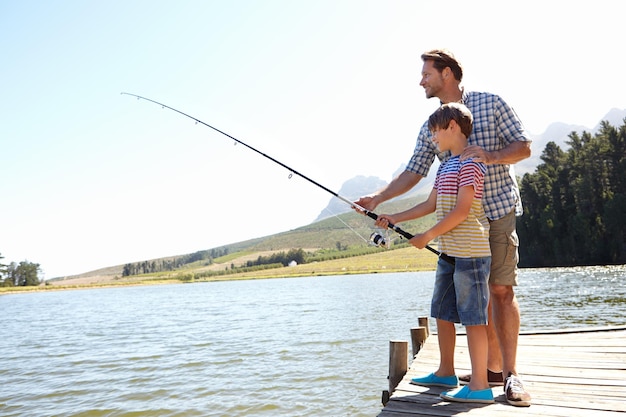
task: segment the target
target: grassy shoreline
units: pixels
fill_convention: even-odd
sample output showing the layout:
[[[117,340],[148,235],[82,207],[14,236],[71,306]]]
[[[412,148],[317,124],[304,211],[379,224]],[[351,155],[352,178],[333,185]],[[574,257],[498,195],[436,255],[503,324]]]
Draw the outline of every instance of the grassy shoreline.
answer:
[[[238,280],[292,278],[315,276],[407,272],[436,270],[437,256],[425,250],[417,250],[413,246],[394,250],[384,250],[371,254],[327,261],[303,264],[295,266],[223,275],[199,279],[183,280],[177,277],[188,276],[195,273],[193,269],[187,269],[165,274],[152,274],[121,278],[113,276],[105,277],[95,282],[80,284],[71,284],[72,279],[57,281],[48,285],[42,285],[35,287],[0,287],[0,295],[33,292],[106,288],[130,286],[161,285],[180,283],[193,283]]]

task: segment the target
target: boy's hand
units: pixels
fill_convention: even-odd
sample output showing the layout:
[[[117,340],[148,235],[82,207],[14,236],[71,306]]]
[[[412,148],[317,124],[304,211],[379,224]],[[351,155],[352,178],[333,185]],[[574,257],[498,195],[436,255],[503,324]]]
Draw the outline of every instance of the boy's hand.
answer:
[[[413,238],[409,240],[409,244],[410,243],[414,246],[419,249],[424,249],[430,241],[429,237],[425,234],[415,234]]]
[[[381,214],[383,215],[379,215],[375,223],[376,226],[385,229],[387,229],[390,223],[395,225],[395,223],[396,223],[391,215]]]

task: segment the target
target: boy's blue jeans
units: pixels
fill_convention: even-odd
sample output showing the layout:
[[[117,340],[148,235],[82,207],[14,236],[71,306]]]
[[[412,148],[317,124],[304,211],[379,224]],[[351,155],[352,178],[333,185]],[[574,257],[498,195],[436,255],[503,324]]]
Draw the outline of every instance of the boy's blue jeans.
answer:
[[[488,324],[488,310],[489,292],[488,281],[491,263],[491,257],[483,257],[481,258],[455,258],[455,265],[451,265],[443,259],[439,259],[437,267],[435,284],[431,306],[431,317],[455,323],[460,323],[465,326],[484,325]]]

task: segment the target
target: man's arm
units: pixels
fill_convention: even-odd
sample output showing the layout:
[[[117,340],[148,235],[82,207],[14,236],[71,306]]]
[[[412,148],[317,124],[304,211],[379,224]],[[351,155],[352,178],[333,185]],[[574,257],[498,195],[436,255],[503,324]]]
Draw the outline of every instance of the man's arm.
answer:
[[[395,178],[385,187],[371,195],[362,197],[354,203],[357,205],[371,211],[375,210],[378,205],[395,197],[403,194],[407,192],[417,184],[424,176],[405,170]]]
[[[376,221],[376,226],[386,229],[389,225],[389,223],[396,225],[401,222],[419,218],[434,212],[436,209],[437,192],[434,187],[426,201],[406,210],[393,215],[387,214],[381,214]]]
[[[474,145],[466,147],[461,156],[462,160],[473,158],[478,162],[482,162],[486,164],[495,164],[512,165],[524,159],[528,158],[531,154],[531,141],[516,141],[499,150],[487,151],[479,146]]]

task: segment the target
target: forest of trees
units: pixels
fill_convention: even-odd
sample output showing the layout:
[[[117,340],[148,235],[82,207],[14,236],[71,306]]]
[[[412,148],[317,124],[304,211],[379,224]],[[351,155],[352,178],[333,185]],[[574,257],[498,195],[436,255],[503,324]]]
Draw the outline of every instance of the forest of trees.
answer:
[[[288,266],[292,262],[296,262],[297,264],[301,264],[306,263],[306,258],[307,256],[304,250],[300,248],[301,249],[292,249],[287,252],[281,252],[272,254],[268,256],[260,256],[254,261],[251,260],[247,262],[245,266],[248,267],[262,265],[281,264],[284,266]]]
[[[228,254],[228,248],[216,248],[209,250],[204,250],[170,259],[164,259],[124,264],[122,276],[126,276],[144,274],[168,271],[172,271],[190,263],[201,261],[205,261],[205,265],[210,265],[213,261],[214,258],[224,256]]]
[[[0,263],[0,286],[36,286],[40,284],[39,274],[40,272],[40,265],[26,261],[23,261],[18,264],[12,262],[7,265]],[[5,259],[0,253],[0,260]]]
[[[518,219],[518,231],[520,239],[520,266],[527,267],[566,266],[620,264],[626,263],[626,238],[624,226],[626,222],[626,118],[622,127],[616,128],[603,121],[600,131],[594,135],[585,132],[581,134],[571,133],[567,142],[569,148],[565,152],[553,142],[548,143],[541,156],[543,163],[539,165],[534,173],[524,175],[520,187],[525,214]]]

